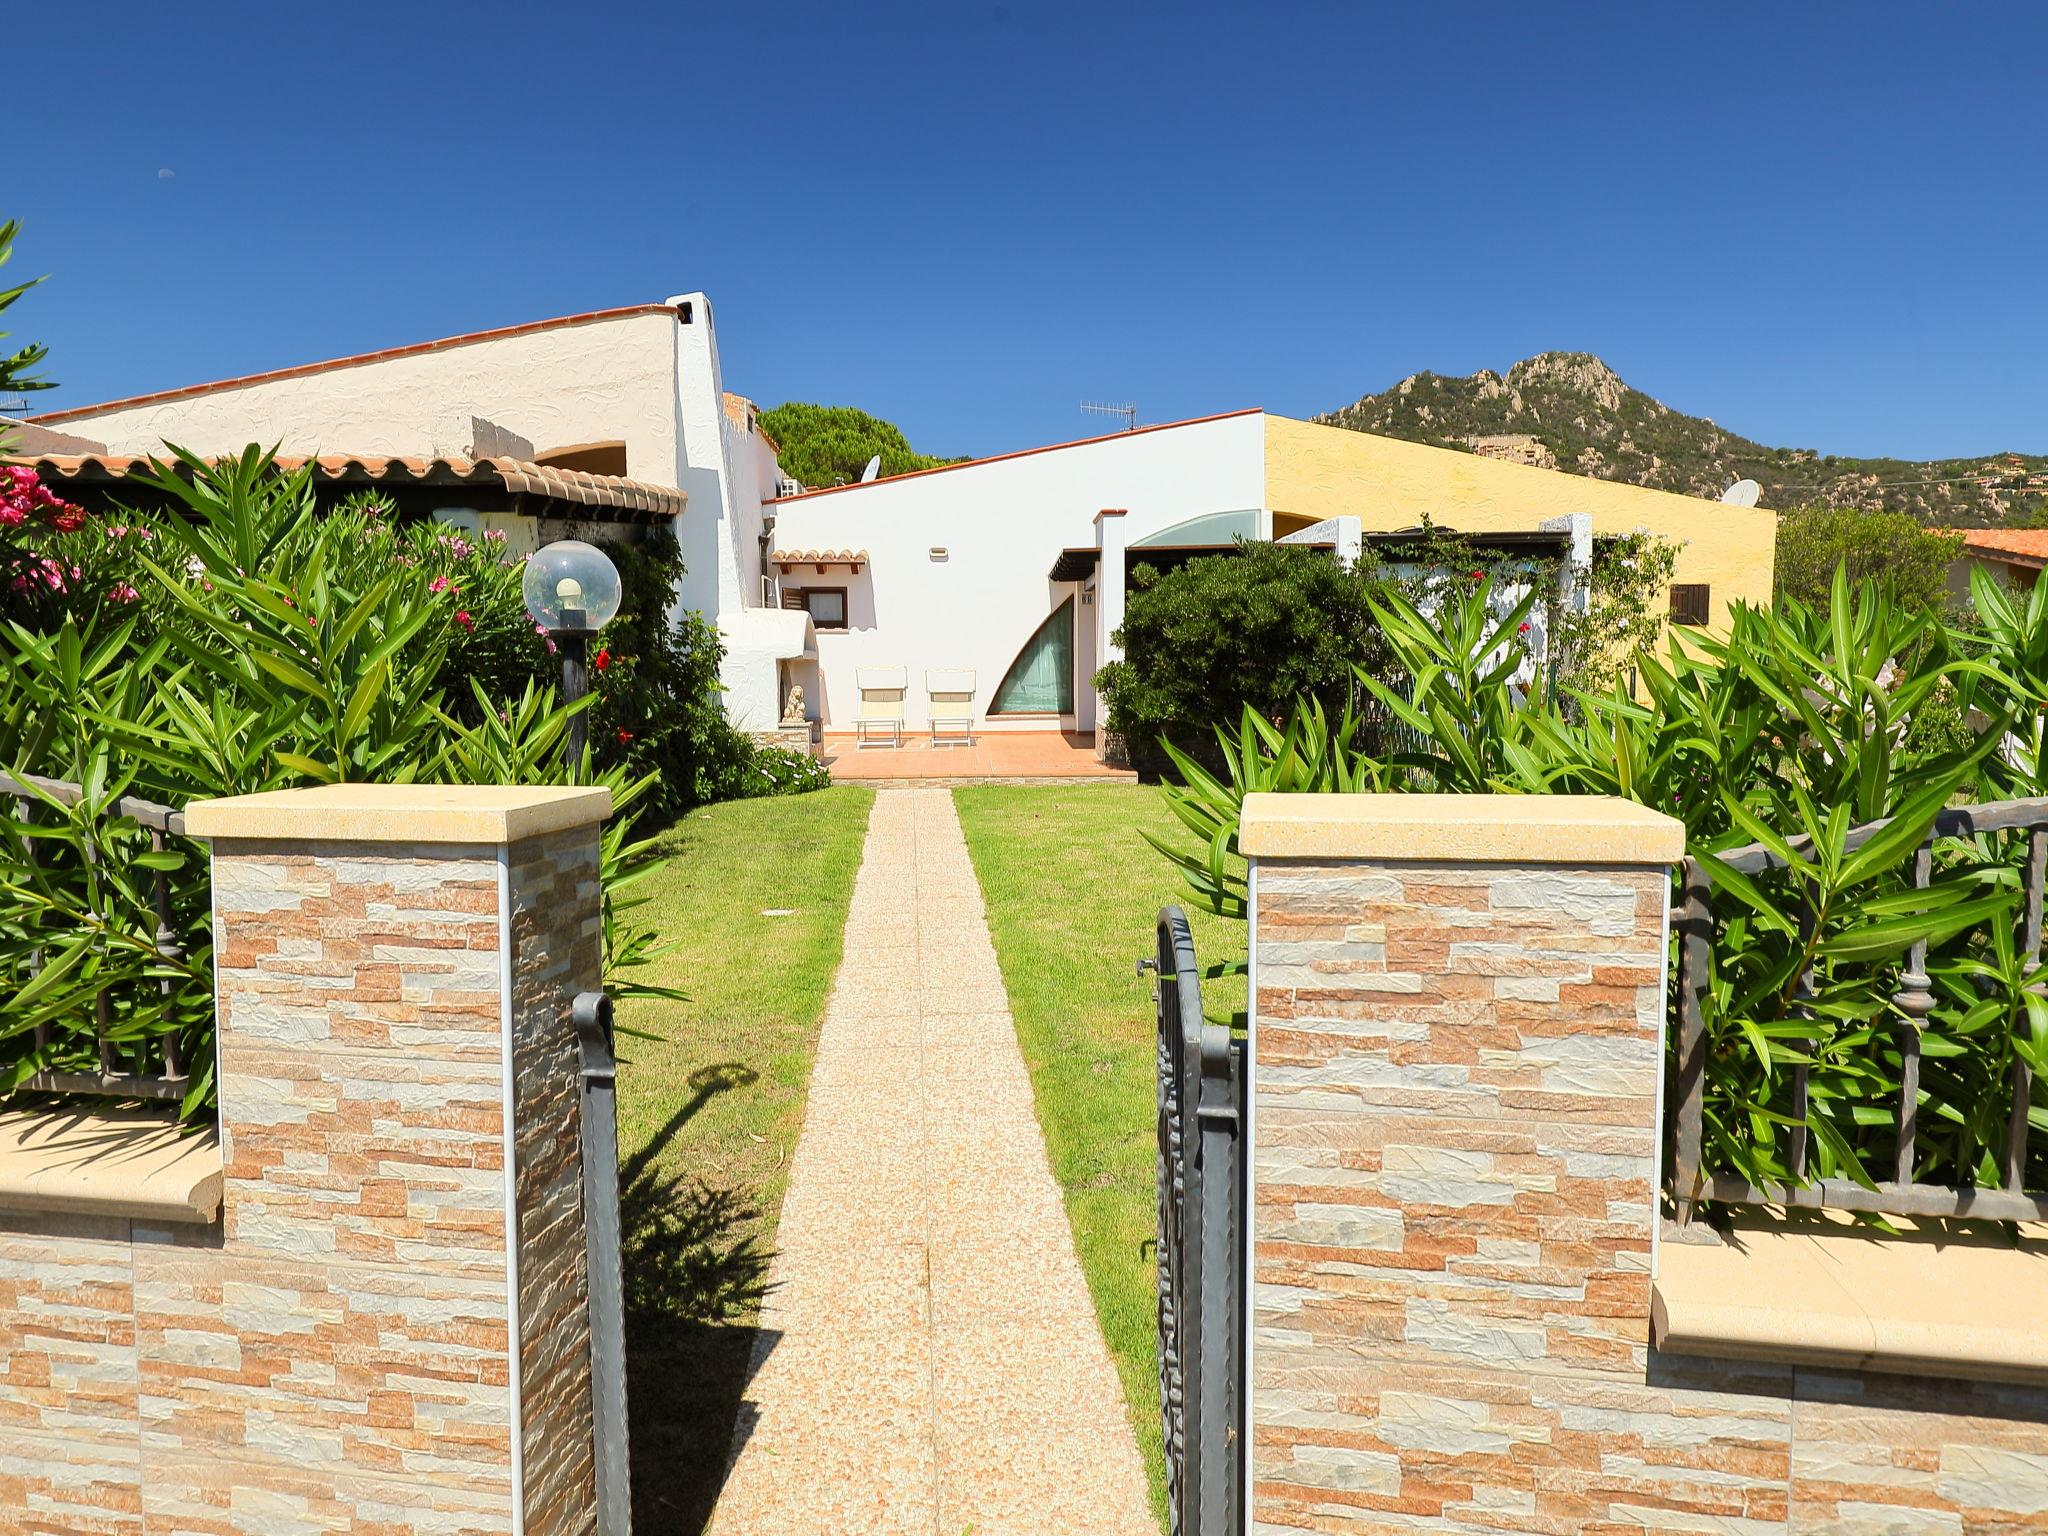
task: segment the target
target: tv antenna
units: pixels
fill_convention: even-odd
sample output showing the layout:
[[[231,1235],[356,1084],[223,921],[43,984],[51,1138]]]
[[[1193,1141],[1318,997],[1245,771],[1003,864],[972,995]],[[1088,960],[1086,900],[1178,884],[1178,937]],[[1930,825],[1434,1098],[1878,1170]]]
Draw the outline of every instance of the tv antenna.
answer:
[[[1083,413],[1123,418],[1125,431],[1135,431],[1137,408],[1135,402],[1113,403],[1083,401],[1078,408]]]

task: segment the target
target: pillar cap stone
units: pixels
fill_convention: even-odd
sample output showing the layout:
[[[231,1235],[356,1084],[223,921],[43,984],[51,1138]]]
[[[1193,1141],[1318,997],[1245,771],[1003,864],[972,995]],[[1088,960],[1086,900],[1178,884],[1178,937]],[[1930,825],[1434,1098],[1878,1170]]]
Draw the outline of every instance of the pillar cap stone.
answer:
[[[192,1134],[165,1116],[145,1112],[99,1109],[42,1108],[0,1114],[0,1210],[85,1214],[156,1222],[211,1223],[218,1217],[222,1200],[223,1158],[217,1134],[210,1129]]]
[[[1677,819],[1615,797],[1490,794],[1296,794],[1260,792],[1245,796],[1239,835],[1240,850],[1249,857],[1271,859],[1365,859],[1518,864],[1628,865],[1669,864],[1684,856],[1685,828]]]
[[[611,811],[611,791],[604,787],[536,786],[464,786],[353,783],[275,791],[193,802],[184,810],[187,835],[208,840],[267,840],[474,844],[503,844],[604,821]]]

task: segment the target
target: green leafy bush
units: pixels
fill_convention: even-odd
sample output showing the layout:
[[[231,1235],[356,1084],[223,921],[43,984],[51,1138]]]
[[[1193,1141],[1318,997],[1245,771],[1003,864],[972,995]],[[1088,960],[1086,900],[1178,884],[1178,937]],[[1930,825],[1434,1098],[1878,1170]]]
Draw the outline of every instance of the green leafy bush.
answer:
[[[1935,1003],[1920,1032],[1923,1058],[1915,1175],[1924,1182],[1995,1183],[2015,1060],[2035,1071],[2027,1183],[2048,1180],[2048,1007],[2038,994],[2039,963],[2014,943],[2027,838],[2007,833],[1937,840],[1932,885],[1916,891],[1910,865],[1940,809],[1972,786],[1985,799],[2041,795],[2048,734],[2048,587],[2017,603],[1980,572],[1974,590],[1980,624],[1948,626],[1924,608],[1906,608],[1878,583],[1853,589],[1838,569],[1824,614],[1796,601],[1738,611],[1727,637],[1698,636],[1637,658],[1642,691],[1579,692],[1568,700],[1523,692],[1505,658],[1517,615],[1500,613],[1484,581],[1434,620],[1398,597],[1373,603],[1404,685],[1361,674],[1360,682],[1413,731],[1408,746],[1385,753],[1305,699],[1281,727],[1248,710],[1222,742],[1225,771],[1213,774],[1182,755],[1170,802],[1197,845],[1161,845],[1205,907],[1241,918],[1246,900],[1237,837],[1243,795],[1254,790],[1617,794],[1675,815],[1713,878],[1712,978],[1705,1003],[1707,1167],[1766,1184],[1788,1178],[1790,1128],[1803,1124],[1813,1136],[1808,1175],[1870,1181],[1890,1157],[1899,1084],[1902,970],[1910,945],[1926,941]],[[1789,866],[1766,876],[1742,876],[1718,856],[1754,841],[1777,851]],[[1790,1070],[1807,1067],[1809,1107],[1795,1112]],[[1881,820],[1886,829],[1850,852],[1849,829]]]
[[[1925,527],[1906,513],[1849,508],[1817,507],[1781,513],[1778,525],[1775,559],[1776,593],[1824,612],[1829,604],[1835,569],[1845,569],[1851,589],[1871,581],[1887,585],[1899,602],[1910,608],[1948,606],[1947,587],[1949,565],[1962,554],[1963,534]]]
[[[284,473],[254,448],[231,461],[158,466],[145,485],[179,511],[150,524],[59,533],[60,539],[98,539],[141,577],[129,590],[68,578],[41,630],[13,617],[0,632],[0,765],[84,786],[78,805],[36,792],[26,817],[0,798],[0,1094],[41,1070],[93,1066],[93,1018],[103,1009],[122,1058],[153,1070],[172,1035],[194,1074],[188,1114],[209,1105],[212,1022],[206,862],[193,847],[154,848],[136,823],[113,813],[124,794],[178,807],[195,798],[339,781],[607,782],[616,811],[604,834],[607,985],[628,993],[655,940],[631,924],[630,872],[647,848],[632,837],[634,811],[658,781],[623,762],[561,762],[570,719],[594,701],[560,704],[551,686],[520,673],[523,657],[547,658],[547,640],[510,620],[518,569],[440,529],[396,529],[370,505],[318,512],[307,471]],[[169,913],[155,912],[149,873],[170,876]],[[160,921],[185,953],[172,963],[158,953]]]
[[[1200,748],[1213,722],[1234,719],[1246,709],[1268,719],[1284,715],[1297,699],[1316,699],[1327,709],[1341,710],[1352,696],[1353,663],[1379,651],[1367,600],[1375,585],[1367,573],[1343,568],[1324,551],[1267,543],[1245,543],[1238,554],[1196,558],[1163,575],[1148,564],[1135,567],[1118,640],[1125,656],[1102,667],[1094,680],[1108,704],[1107,726],[1140,764],[1148,763],[1151,743],[1169,736],[1185,751]]]

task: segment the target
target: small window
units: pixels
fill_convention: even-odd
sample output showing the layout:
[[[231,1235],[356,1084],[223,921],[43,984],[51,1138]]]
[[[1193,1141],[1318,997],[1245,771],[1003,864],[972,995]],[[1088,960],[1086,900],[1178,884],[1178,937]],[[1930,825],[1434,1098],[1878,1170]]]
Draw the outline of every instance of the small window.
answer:
[[[1670,620],[1674,625],[1704,626],[1709,623],[1711,600],[1711,587],[1705,583],[1673,584],[1670,590]]]
[[[844,630],[848,629],[847,612],[847,588],[807,588],[802,590],[802,604],[810,614],[815,627],[820,630]]]

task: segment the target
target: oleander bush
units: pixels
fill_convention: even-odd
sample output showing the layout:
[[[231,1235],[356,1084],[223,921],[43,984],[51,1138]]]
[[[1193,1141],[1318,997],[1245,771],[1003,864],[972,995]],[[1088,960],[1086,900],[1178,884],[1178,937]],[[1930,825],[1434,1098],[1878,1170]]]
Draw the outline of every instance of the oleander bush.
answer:
[[[254,447],[231,459],[207,463],[183,452],[137,479],[152,512],[91,519],[17,469],[0,471],[0,583],[9,599],[0,628],[0,769],[11,769],[17,795],[0,794],[0,1097],[39,1071],[94,1067],[94,1013],[103,1007],[120,1062],[155,1071],[170,1036],[193,1074],[184,1112],[202,1117],[212,1106],[211,939],[204,854],[176,838],[160,849],[118,803],[127,796],[179,808],[192,799],[338,781],[485,783],[605,782],[616,810],[604,834],[606,983],[630,994],[656,940],[632,921],[631,881],[650,844],[632,832],[638,814],[669,814],[719,793],[787,791],[797,776],[729,729],[717,704],[715,635],[701,625],[672,632],[666,610],[675,567],[673,539],[618,551],[627,603],[595,645],[592,695],[572,704],[556,698],[554,645],[524,614],[519,567],[492,541],[429,524],[399,524],[373,495],[321,512],[306,469],[287,473]],[[587,710],[593,725],[581,761],[565,766],[563,748],[573,716]],[[83,786],[77,804],[36,787],[27,774]],[[168,883],[169,912],[156,911],[156,874]]]
[[[1660,809],[1685,823],[1689,851],[1713,876],[1712,976],[1707,995],[1706,1167],[1765,1183],[1789,1178],[1789,1131],[1802,1122],[1811,1134],[1807,1177],[1889,1178],[1906,1015],[1896,1004],[1909,947],[1925,940],[1934,1006],[1924,1023],[1915,1176],[1923,1182],[1997,1184],[2015,1062],[2034,1072],[2028,1184],[2048,1183],[2048,1006],[2039,994],[2040,963],[2019,944],[2027,837],[2005,833],[1936,840],[1931,884],[1914,889],[1912,858],[1945,804],[2042,795],[2048,738],[2048,584],[2020,602],[1979,574],[1973,621],[1955,623],[1836,572],[1825,613],[1794,600],[1738,610],[1726,636],[1695,633],[1634,658],[1640,686],[1549,696],[1516,683],[1524,600],[1504,611],[1482,584],[1432,615],[1396,594],[1372,600],[1402,683],[1359,671],[1360,686],[1409,729],[1402,748],[1385,752],[1364,739],[1354,716],[1305,699],[1278,725],[1250,709],[1219,739],[1220,772],[1173,750],[1180,778],[1167,796],[1194,845],[1157,843],[1203,906],[1243,918],[1246,892],[1236,837],[1244,794],[1257,790],[1612,794]],[[1754,842],[1777,851],[1787,868],[1745,878],[1719,856]],[[1809,1110],[1794,1114],[1790,1070],[1808,1067]],[[1845,837],[1854,826],[1884,820],[1889,825],[1851,852]]]

